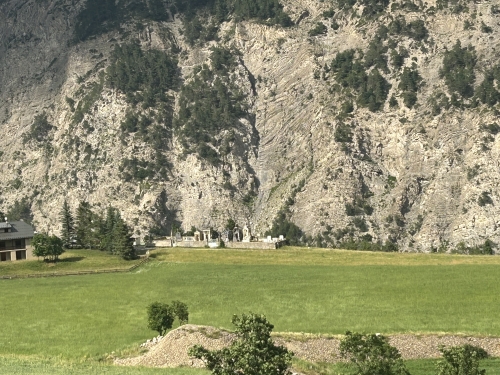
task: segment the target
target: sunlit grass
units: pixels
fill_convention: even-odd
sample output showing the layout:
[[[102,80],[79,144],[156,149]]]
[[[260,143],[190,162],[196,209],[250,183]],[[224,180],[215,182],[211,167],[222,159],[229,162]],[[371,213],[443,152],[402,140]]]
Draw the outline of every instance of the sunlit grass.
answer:
[[[199,249],[185,248],[159,249],[151,252],[157,259],[170,262],[189,263],[241,264],[292,265],[326,265],[330,266],[347,265],[403,265],[407,266],[418,265],[479,265],[483,264],[500,265],[500,256],[473,256],[449,254],[403,253],[392,253],[357,251],[295,247],[288,247],[275,250],[261,250],[207,249],[203,248]]]
[[[41,260],[32,260],[12,262],[0,262],[0,276],[59,273],[83,271],[96,271],[106,269],[127,269],[139,262],[139,260],[131,261],[124,260],[120,257],[96,250],[69,250],[61,255],[59,262],[55,263],[44,262]]]
[[[106,274],[37,279],[0,280],[1,295],[0,316],[9,318],[0,330],[0,356],[9,356],[11,363],[0,363],[0,368],[16,368],[23,365],[11,357],[48,358],[69,362],[71,366],[77,366],[71,373],[85,373],[74,363],[95,364],[113,352],[117,355],[134,351],[140,343],[155,335],[146,325],[146,307],[150,302],[180,300],[186,302],[190,310],[190,323],[211,325],[232,330],[231,315],[251,311],[265,314],[279,332],[304,332],[333,335],[341,334],[348,330],[365,332],[398,333],[457,333],[500,336],[500,321],[496,319],[500,298],[498,257],[369,253],[360,252],[289,248],[276,251],[259,251],[183,249],[153,251],[153,260],[130,273]],[[110,265],[104,253],[82,252],[80,254],[96,255],[96,259],[88,259],[88,264]],[[116,372],[114,367],[102,367],[99,373],[136,373],[132,372]],[[58,372],[42,371],[35,359],[30,366],[41,374]],[[140,373],[155,374],[155,370],[146,370]],[[183,370],[182,375],[199,374]]]

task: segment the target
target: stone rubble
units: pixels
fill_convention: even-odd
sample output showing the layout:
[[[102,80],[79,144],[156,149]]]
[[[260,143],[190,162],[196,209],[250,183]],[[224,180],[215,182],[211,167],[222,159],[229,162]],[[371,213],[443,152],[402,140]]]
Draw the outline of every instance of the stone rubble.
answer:
[[[187,366],[200,368],[204,366],[202,361],[191,358],[187,354],[190,347],[197,345],[201,345],[210,350],[221,349],[229,345],[237,337],[233,333],[207,326],[200,326],[188,324],[171,331],[165,337],[159,336],[145,342],[139,346],[150,350],[139,357],[115,359],[115,364],[126,366],[171,367]],[[424,335],[399,334],[388,336],[390,344],[398,348],[404,359],[440,358],[439,346],[443,345],[447,347],[468,344],[481,347],[487,351],[490,356],[500,357],[500,338],[492,337],[477,337],[453,335]],[[341,360],[339,353],[339,345],[340,339],[336,337],[323,337],[308,335],[287,334],[282,336],[276,335],[274,339],[276,344],[285,346],[294,353],[297,358],[311,362],[324,362],[333,363]]]

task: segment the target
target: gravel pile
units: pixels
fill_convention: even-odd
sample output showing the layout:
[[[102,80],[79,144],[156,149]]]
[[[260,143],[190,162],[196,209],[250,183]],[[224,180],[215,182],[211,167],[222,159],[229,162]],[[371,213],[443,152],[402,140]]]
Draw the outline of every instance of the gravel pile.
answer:
[[[194,345],[201,345],[210,350],[221,349],[229,345],[235,338],[234,334],[207,326],[200,326],[187,324],[171,331],[155,345],[149,344],[150,350],[143,355],[136,358],[116,359],[114,364],[133,366],[162,367],[178,367],[182,366],[199,367],[204,367],[203,362],[199,360],[190,358],[187,351]]]
[[[149,340],[140,346],[149,348],[148,352],[139,357],[122,359],[115,359],[117,365],[133,366],[164,367],[177,367],[182,366],[203,367],[203,363],[199,360],[190,358],[187,353],[190,348],[195,345],[201,345],[210,350],[220,349],[230,344],[235,338],[234,334],[207,326],[185,325],[168,333],[165,337]],[[389,335],[389,343],[399,349],[404,359],[433,358],[440,357],[439,345],[450,346],[469,344],[481,347],[487,351],[491,356],[500,357],[500,338],[484,337],[447,336],[429,335]],[[333,338],[301,337],[275,337],[276,344],[285,346],[294,353],[297,358],[312,362],[332,362],[339,361],[339,339]]]

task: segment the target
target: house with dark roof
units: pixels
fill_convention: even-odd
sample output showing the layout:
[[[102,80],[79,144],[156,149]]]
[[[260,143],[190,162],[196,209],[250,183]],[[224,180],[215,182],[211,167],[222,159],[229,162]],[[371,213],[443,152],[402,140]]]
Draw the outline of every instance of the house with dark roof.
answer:
[[[32,227],[23,221],[18,221],[8,222],[7,220],[4,222],[0,222],[0,262],[7,261],[15,261],[29,259],[33,258],[31,242],[34,236],[34,231]]]

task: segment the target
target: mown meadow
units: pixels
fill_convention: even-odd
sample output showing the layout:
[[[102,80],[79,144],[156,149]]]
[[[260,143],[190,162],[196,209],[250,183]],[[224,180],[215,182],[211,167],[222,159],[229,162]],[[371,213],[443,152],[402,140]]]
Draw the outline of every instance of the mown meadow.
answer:
[[[45,358],[47,367],[76,366],[70,373],[91,373],[87,366],[100,366],[98,373],[156,374],[154,369],[129,369],[118,372],[114,366],[103,366],[109,356],[136,353],[138,345],[156,334],[146,328],[146,307],[150,302],[180,300],[186,302],[190,309],[190,323],[209,325],[231,329],[231,315],[251,311],[265,314],[274,325],[276,332],[305,332],[328,335],[343,334],[346,330],[366,332],[397,333],[452,333],[500,336],[500,321],[496,319],[500,298],[499,270],[500,257],[429,254],[392,254],[296,248],[274,251],[247,251],[192,249],[154,250],[151,261],[129,273],[105,274],[34,279],[0,280],[2,290],[0,312],[4,322],[0,331],[0,368],[4,369],[37,368],[40,374],[57,372],[42,372]],[[168,372],[174,375],[190,375],[201,374],[200,370],[178,369]],[[25,270],[27,263],[10,264]],[[74,261],[77,270],[85,268]],[[433,361],[420,361],[424,367]]]

